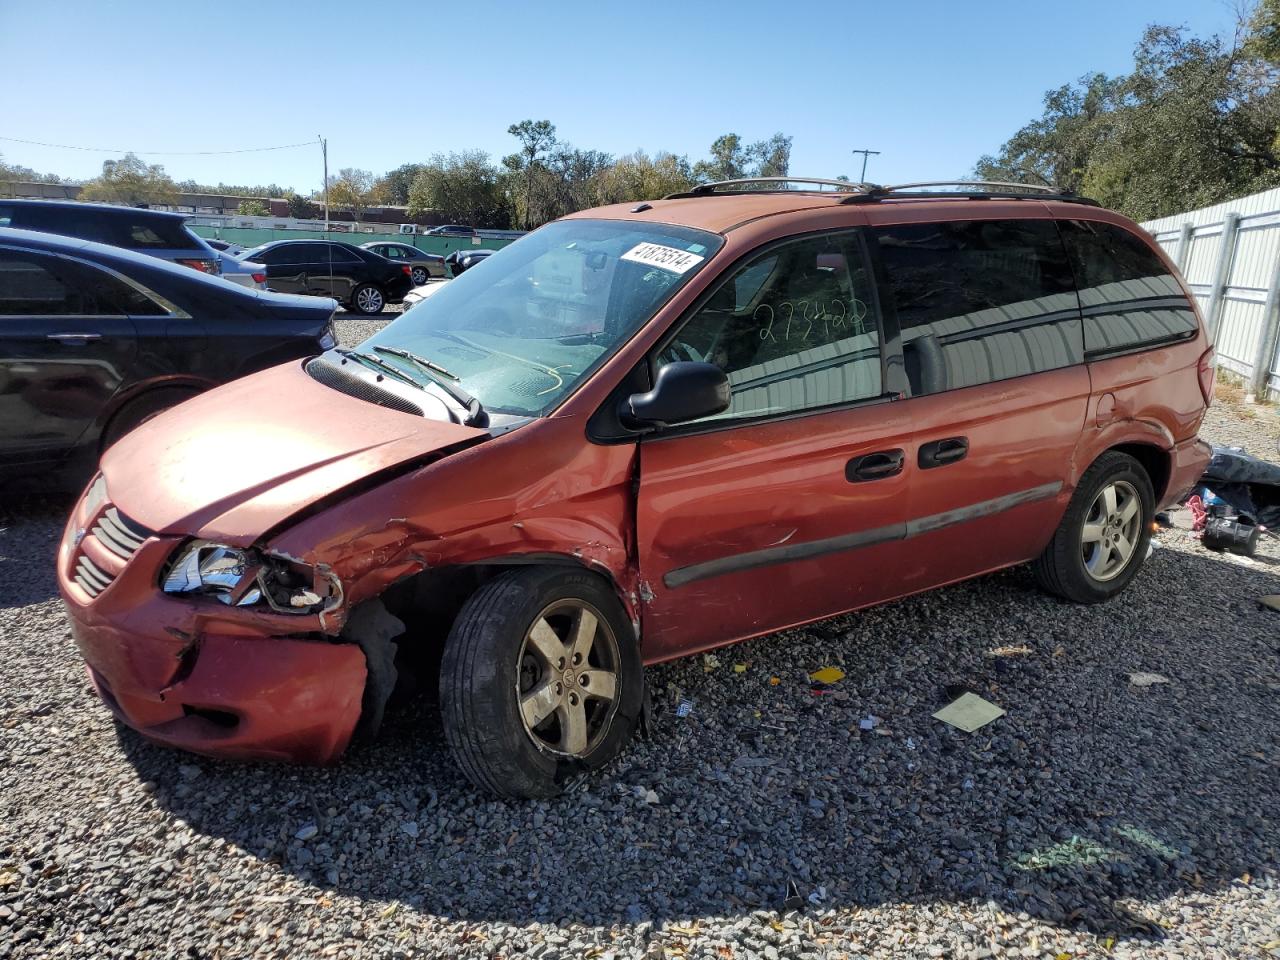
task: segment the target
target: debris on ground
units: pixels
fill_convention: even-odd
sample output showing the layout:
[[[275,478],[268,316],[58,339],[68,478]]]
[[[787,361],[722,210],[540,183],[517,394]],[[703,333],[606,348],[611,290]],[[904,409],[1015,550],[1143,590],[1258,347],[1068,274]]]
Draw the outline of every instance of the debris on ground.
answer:
[[[973,732],[1005,714],[1005,710],[971,692],[966,692],[943,708],[933,714],[933,718],[939,720],[965,732]]]
[[[676,709],[676,716],[682,718],[687,717],[692,713],[693,707],[693,701],[687,698],[682,698],[679,703]]]
[[[839,681],[845,677],[844,671],[837,667],[831,666],[827,666],[815,671],[810,674],[810,679],[819,683],[830,685]]]
[[[1020,645],[1008,645],[996,647],[988,651],[988,655],[994,657],[1004,657],[1030,655],[1034,652],[1032,648],[1024,644]]]
[[[1259,598],[1260,605],[1268,609],[1280,611],[1280,595],[1268,595]]]
[[[881,719],[873,715],[869,715],[858,722],[861,730],[866,731],[874,730],[880,723]]]
[[[797,883],[792,879],[788,879],[784,898],[782,906],[782,912],[788,912],[802,910],[805,904],[805,899],[801,896]]]
[[[702,654],[703,666],[704,672],[709,673],[719,668],[721,664],[717,656],[713,654]]]
[[[733,672],[736,673],[741,674],[746,672],[749,666],[745,663],[733,663]]]
[[[1132,685],[1138,687],[1148,687],[1160,684],[1165,684],[1170,682],[1169,678],[1161,674],[1150,672],[1136,672],[1129,674],[1129,680]]]

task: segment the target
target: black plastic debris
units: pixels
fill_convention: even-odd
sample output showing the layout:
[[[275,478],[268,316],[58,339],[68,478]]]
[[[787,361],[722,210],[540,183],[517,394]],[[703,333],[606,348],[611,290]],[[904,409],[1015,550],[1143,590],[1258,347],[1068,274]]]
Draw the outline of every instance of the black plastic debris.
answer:
[[[1231,507],[1242,522],[1253,526],[1280,527],[1280,465],[1249,455],[1239,448],[1214,447],[1211,461],[1197,485],[1198,489],[1204,487]]]
[[[804,909],[805,905],[805,900],[801,895],[797,884],[794,879],[788,878],[785,897],[783,901],[782,908],[783,912],[790,912]]]

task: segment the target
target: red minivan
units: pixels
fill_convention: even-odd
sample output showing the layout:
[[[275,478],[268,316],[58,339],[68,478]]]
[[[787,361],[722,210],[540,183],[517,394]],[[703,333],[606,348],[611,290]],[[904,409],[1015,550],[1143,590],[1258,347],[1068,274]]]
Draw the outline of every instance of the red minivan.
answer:
[[[1030,561],[1043,588],[1082,604],[1111,599],[1139,572],[1155,512],[1189,490],[1209,458],[1197,432],[1212,392],[1212,353],[1192,298],[1161,250],[1131,222],[1076,196],[1001,186],[878,188],[793,181],[711,184],[665,200],[588,210],[542,227],[466,273],[352,350],[339,348],[222,386],[155,418],[113,446],[70,518],[58,557],[59,582],[74,636],[100,694],[119,719],[154,740],[207,754],[325,762],[377,728],[398,678],[437,668],[445,738],[475,784],[503,796],[548,797],[572,774],[614,758],[634,731],[644,700],[643,667]]]

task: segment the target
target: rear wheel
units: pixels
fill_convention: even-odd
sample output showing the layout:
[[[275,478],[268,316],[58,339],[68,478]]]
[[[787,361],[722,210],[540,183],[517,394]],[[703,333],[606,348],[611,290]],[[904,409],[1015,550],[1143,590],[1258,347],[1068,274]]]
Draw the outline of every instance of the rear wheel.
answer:
[[[379,287],[373,284],[362,284],[353,291],[351,302],[351,307],[355,312],[366,315],[375,315],[381,313],[386,303],[385,296]]]
[[[552,567],[514,570],[481,586],[459,613],[447,642],[441,669],[440,694],[446,740],[457,762],[473,784],[504,797],[541,798],[559,794],[566,779],[578,771],[597,768],[617,755],[631,737],[642,705],[643,674],[634,632],[610,586],[594,573]]]
[[[1155,499],[1147,472],[1134,458],[1120,452],[1107,452],[1087,469],[1051,542],[1031,567],[1042,589],[1082,604],[1103,601],[1118,593],[1133,579],[1145,558],[1151,535]]]
[[[428,270],[424,267],[420,266],[414,266],[411,271],[411,275],[413,283],[418,286],[425,284],[429,278]]]

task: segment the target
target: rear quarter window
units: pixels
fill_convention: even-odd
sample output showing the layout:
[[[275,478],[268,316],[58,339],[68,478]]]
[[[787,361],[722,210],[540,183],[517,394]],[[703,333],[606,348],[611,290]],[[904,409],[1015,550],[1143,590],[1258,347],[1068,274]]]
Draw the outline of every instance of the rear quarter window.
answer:
[[[1062,221],[1059,228],[1077,281],[1084,326],[1084,348],[1089,359],[1155,347],[1195,336],[1198,329],[1197,318],[1180,285],[1148,243],[1140,237],[1114,224],[1089,221]]]

